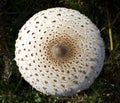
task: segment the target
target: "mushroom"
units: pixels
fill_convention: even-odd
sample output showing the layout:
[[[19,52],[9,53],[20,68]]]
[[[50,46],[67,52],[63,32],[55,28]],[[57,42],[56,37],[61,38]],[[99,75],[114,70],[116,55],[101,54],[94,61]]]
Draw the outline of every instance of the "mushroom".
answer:
[[[49,95],[64,96],[70,96],[75,94],[90,87],[90,86],[98,76],[102,69],[104,58],[105,53],[103,40],[100,35],[100,31],[98,29],[86,16],[75,10],[74,10],[66,8],[55,7],[57,8],[52,8],[38,12],[25,23],[19,32],[18,37],[16,41],[15,48],[15,59],[22,77],[34,88],[42,93]]]

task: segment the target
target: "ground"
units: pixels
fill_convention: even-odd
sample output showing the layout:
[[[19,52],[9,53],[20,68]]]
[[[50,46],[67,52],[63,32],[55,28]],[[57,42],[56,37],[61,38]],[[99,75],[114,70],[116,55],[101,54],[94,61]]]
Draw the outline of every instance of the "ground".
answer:
[[[110,0],[109,1],[105,0],[50,0],[1,0],[0,3],[0,102],[3,103],[120,103],[120,81],[119,77],[120,73],[120,18],[120,4],[119,0],[114,1]],[[101,31],[101,35],[105,43],[105,47],[106,55],[104,65],[99,77],[98,77],[90,88],[72,97],[60,97],[48,96],[41,94],[30,86],[21,76],[18,70],[18,68],[14,60],[15,42],[17,38],[19,30],[22,26],[31,16],[39,11],[46,9],[51,7],[65,7],[75,9],[79,11],[89,17],[97,26],[100,30]]]

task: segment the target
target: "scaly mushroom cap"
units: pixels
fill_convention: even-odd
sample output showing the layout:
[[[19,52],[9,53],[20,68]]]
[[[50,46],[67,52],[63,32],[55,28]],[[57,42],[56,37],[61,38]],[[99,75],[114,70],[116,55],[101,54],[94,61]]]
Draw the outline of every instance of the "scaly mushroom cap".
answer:
[[[15,53],[15,59],[19,68],[19,70],[25,80],[37,90],[45,94],[51,95],[66,96],[72,95],[83,90],[88,88],[99,74],[102,68],[105,54],[104,51],[104,44],[102,38],[100,37],[100,33],[98,29],[87,17],[75,10],[64,8],[53,8],[45,10],[39,12],[29,19],[21,29],[19,32],[15,47],[16,48]]]

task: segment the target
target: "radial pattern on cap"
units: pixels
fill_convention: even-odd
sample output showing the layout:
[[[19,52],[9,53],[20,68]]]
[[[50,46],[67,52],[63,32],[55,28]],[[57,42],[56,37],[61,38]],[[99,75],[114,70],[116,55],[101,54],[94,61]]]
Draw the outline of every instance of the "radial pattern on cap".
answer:
[[[104,59],[104,44],[102,38],[100,37],[100,33],[97,27],[85,16],[79,12],[75,10],[64,8],[52,8],[50,9],[44,10],[37,13],[26,22],[23,26],[19,32],[18,37],[16,41],[15,48],[16,48],[15,53],[15,59],[23,78],[31,85],[37,90],[45,94],[51,95],[66,96],[76,94],[76,93],[88,88],[99,74],[102,68]]]

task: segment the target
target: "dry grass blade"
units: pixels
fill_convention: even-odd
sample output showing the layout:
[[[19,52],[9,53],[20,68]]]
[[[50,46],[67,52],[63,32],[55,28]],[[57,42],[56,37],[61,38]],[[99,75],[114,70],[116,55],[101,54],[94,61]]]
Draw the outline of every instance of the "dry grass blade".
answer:
[[[110,19],[109,10],[107,8],[107,13],[108,25],[108,30],[110,42],[110,49],[112,52],[113,48],[113,42],[112,35],[112,31]]]

